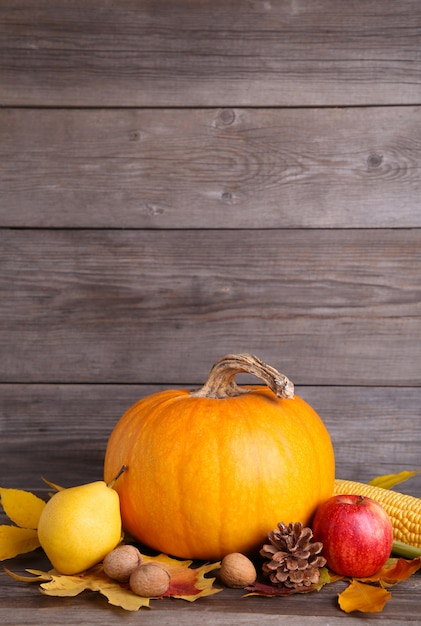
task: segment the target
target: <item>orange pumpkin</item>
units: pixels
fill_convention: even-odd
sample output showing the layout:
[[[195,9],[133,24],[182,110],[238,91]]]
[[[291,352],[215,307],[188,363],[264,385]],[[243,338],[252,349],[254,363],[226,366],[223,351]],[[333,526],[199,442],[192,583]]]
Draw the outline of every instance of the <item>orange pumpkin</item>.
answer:
[[[307,525],[319,504],[332,495],[334,484],[334,453],[329,435],[319,416],[305,401],[294,395],[293,385],[287,378],[252,355],[227,355],[213,367],[207,382],[199,391],[169,390],[155,393],[140,400],[127,410],[115,427],[108,442],[104,466],[104,480],[109,483],[124,464],[127,468],[114,485],[120,496],[123,527],[141,543],[162,552],[183,558],[218,559],[231,552],[252,553],[262,545],[268,532],[282,521],[286,523],[299,521]],[[259,376],[268,386],[238,386],[234,379],[240,371]]]

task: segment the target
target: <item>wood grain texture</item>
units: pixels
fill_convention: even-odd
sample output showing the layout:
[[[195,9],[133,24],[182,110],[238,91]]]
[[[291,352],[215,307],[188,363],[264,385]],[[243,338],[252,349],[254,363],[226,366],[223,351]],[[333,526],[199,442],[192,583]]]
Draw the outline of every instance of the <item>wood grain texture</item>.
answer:
[[[16,488],[23,487],[35,491],[47,491],[41,476],[65,487],[100,479],[105,450],[109,435],[120,417],[138,399],[166,388],[178,388],[165,385],[111,385],[1,384],[0,389],[1,440],[8,442],[0,457],[0,486]],[[421,469],[419,454],[421,443],[421,388],[407,388],[318,386],[296,388],[296,393],[310,404],[321,416],[331,436],[335,452],[337,477],[367,482],[376,476],[400,471]],[[399,485],[398,490],[421,497],[421,475]],[[186,383],[187,388],[195,387]]]
[[[420,385],[421,359],[419,344],[421,333],[419,268],[421,249],[421,230],[300,230],[170,231],[3,230],[1,242],[0,316],[1,378],[4,382],[85,382],[202,383],[212,363],[228,352],[253,352],[288,375],[297,384]]]
[[[10,0],[0,6],[0,100],[3,105],[28,106],[279,106],[419,104],[421,99],[421,9],[418,0],[382,0],[343,2],[332,0],[284,0],[277,2],[255,0],[245,3],[238,0],[164,1],[157,5],[148,1],[126,0],[115,4],[106,0],[45,0],[35,3],[30,0]]]
[[[136,399],[164,388],[202,384],[214,362],[228,352],[252,352],[291,377],[298,393],[319,412],[333,438],[338,477],[367,481],[380,474],[420,468],[421,420],[421,210],[421,3],[417,0],[276,0],[120,0],[9,0],[0,4],[0,360],[0,485],[33,490],[47,497],[41,475],[66,487],[100,478],[107,439],[118,418]],[[278,626],[362,624],[419,624],[420,573],[394,588],[382,615],[344,615],[336,605],[342,582],[314,594],[283,599],[243,598],[243,591],[229,590],[192,604],[177,600],[155,602],[154,610],[132,615],[109,605],[99,594],[86,593],[76,598],[48,598],[32,586],[12,581],[0,567],[0,622],[6,626],[145,624],[151,626]],[[7,563],[14,571],[49,567],[40,550]],[[421,496],[421,475],[398,487],[403,492]]]
[[[337,594],[347,586],[341,581],[310,595],[297,594],[288,598],[278,598],[244,597],[244,590],[225,589],[221,593],[200,599],[193,603],[175,599],[166,599],[151,602],[152,609],[143,609],[138,613],[129,613],[107,604],[106,599],[97,593],[87,592],[75,598],[56,598],[41,595],[35,586],[13,581],[1,569],[0,574],[0,618],[3,626],[26,626],[30,623],[51,626],[62,624],[66,626],[81,623],[88,626],[114,626],[123,623],[131,625],[142,623],[151,626],[197,626],[198,622],[206,626],[260,626],[264,623],[270,626],[301,626],[305,624],[309,626],[343,626],[344,620],[352,626],[361,626],[368,623],[380,623],[384,626],[419,624],[419,594],[421,587],[421,576],[415,575],[409,580],[392,588],[393,598],[387,604],[382,614],[358,616],[354,614],[344,615],[337,606]],[[38,569],[47,567],[45,559],[36,554],[29,560],[31,568]],[[29,561],[25,559],[13,559],[12,568],[16,571],[21,571]]]
[[[142,396],[161,390],[162,385],[0,385],[0,413],[2,417],[2,441],[8,441],[0,457],[0,485],[29,489],[47,499],[47,491],[41,480],[41,475],[65,487],[102,477],[102,461],[107,439],[116,421],[127,407]],[[25,626],[29,624],[72,624],[111,625],[140,619],[150,626],[179,624],[195,626],[198,620],[205,625],[230,625],[259,626],[263,623],[324,626],[328,623],[340,626],[344,617],[337,607],[336,595],[345,588],[344,583],[336,583],[311,596],[295,596],[287,599],[244,598],[242,590],[229,590],[191,604],[178,600],[153,602],[154,610],[131,615],[109,606],[99,594],[86,593],[75,598],[55,598],[42,596],[35,587],[11,580],[1,568],[0,573],[0,618],[6,626]],[[366,481],[378,474],[419,468],[421,389],[327,387],[299,387],[296,392],[311,404],[323,418],[331,434],[337,462],[337,475]],[[392,598],[381,615],[373,618],[384,626],[419,623],[419,594],[421,590],[421,576],[417,574],[392,589]],[[49,565],[42,553],[18,557],[5,563],[12,571],[21,572],[26,568],[49,569]],[[398,490],[415,495],[421,495],[421,475],[401,485]],[[352,624],[366,623],[370,618],[350,615],[345,618]],[[5,517],[0,515],[0,522],[6,523]]]
[[[41,595],[35,586],[11,581],[2,570],[0,576],[0,617],[4,626],[26,626],[30,623],[51,626],[59,624],[66,626],[81,623],[88,626],[110,626],[119,625],[123,622],[130,625],[141,623],[147,626],[196,626],[199,622],[205,626],[260,626],[264,623],[270,626],[303,626],[343,626],[344,620],[352,626],[360,626],[369,623],[391,626],[411,624],[419,624],[419,606],[418,597],[421,587],[421,576],[415,575],[409,580],[392,588],[393,599],[386,604],[383,614],[367,615],[343,614],[337,606],[337,594],[345,588],[344,582],[335,583],[310,597],[306,594],[297,594],[287,599],[279,598],[243,597],[245,591],[226,589],[222,592],[191,603],[176,599],[153,601],[151,609],[142,609],[140,613],[129,614],[115,607],[108,605],[106,599],[98,594],[88,592],[75,598],[56,598]],[[46,563],[35,557],[30,567],[37,569]],[[15,595],[13,599],[7,591],[11,585]]]
[[[182,110],[176,109],[78,110],[0,109],[0,226],[21,227],[158,228],[293,228],[420,227],[421,167],[421,106],[341,109],[230,109]]]

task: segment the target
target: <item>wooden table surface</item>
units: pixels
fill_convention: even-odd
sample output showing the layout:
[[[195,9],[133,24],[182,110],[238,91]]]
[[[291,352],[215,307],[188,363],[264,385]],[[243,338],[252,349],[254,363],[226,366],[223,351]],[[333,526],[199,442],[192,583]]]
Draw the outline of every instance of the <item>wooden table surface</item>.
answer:
[[[381,613],[345,613],[339,608],[337,597],[347,586],[347,581],[339,581],[326,585],[318,592],[282,597],[245,596],[247,592],[241,589],[228,589],[219,582],[216,570],[208,575],[215,578],[214,586],[223,590],[218,593],[191,602],[173,598],[151,600],[150,607],[131,612],[109,604],[106,598],[97,592],[85,591],[78,596],[66,598],[42,595],[38,583],[25,583],[14,580],[0,567],[0,624],[7,626],[45,625],[50,626],[81,624],[85,626],[104,626],[118,624],[144,624],[148,626],[184,625],[201,626],[257,626],[281,624],[296,626],[303,624],[330,626],[334,624],[355,624],[380,623],[384,626],[395,626],[399,624],[420,624],[421,571],[390,589],[392,596]],[[51,565],[41,548],[33,552],[3,561],[2,565],[17,574],[28,575],[26,569],[49,571]],[[48,499],[48,491],[35,491],[43,499]],[[10,523],[2,511],[0,518],[0,523]]]
[[[11,626],[74,624],[93,625],[122,624],[143,624],[162,626],[169,624],[215,625],[278,624],[300,625],[306,623],[318,625],[377,622],[388,625],[420,623],[421,571],[392,589],[392,597],[381,614],[345,614],[338,607],[337,596],[345,587],[345,583],[338,582],[324,587],[320,592],[283,598],[244,597],[244,591],[227,589],[191,603],[176,599],[165,599],[151,602],[152,607],[133,614],[109,605],[105,597],[91,591],[74,598],[45,597],[38,591],[38,585],[18,582],[9,577],[0,566],[0,624]],[[156,386],[98,385],[93,388],[80,385],[26,386],[17,399],[13,385],[4,385],[0,401],[3,449],[0,459],[1,486],[30,490],[46,500],[49,492],[41,477],[66,487],[100,479],[107,439],[119,414],[141,395],[159,390]],[[367,481],[376,474],[393,472],[404,463],[408,469],[417,468],[420,439],[419,392],[411,394],[408,389],[392,390],[369,388],[353,393],[342,387],[332,388],[307,387],[297,389],[297,393],[318,408],[329,430],[334,444],[338,477]],[[47,570],[51,567],[40,549],[32,553],[3,562],[10,570],[22,574],[26,568]],[[400,485],[399,490],[419,497],[421,493],[421,474]],[[341,401],[347,420],[339,420],[336,408]],[[0,523],[10,523],[2,513]],[[91,417],[98,414],[101,406],[101,419]]]
[[[131,612],[109,605],[106,598],[98,593],[86,591],[73,598],[64,598],[45,596],[40,593],[37,584],[28,584],[14,581],[1,569],[0,574],[0,623],[4,626],[26,626],[30,624],[54,626],[76,624],[99,626],[119,624],[144,624],[148,626],[185,625],[203,626],[254,625],[259,626],[281,624],[296,626],[303,624],[319,625],[380,623],[384,626],[395,626],[399,624],[420,624],[421,573],[416,574],[406,581],[398,584],[391,589],[392,596],[381,613],[373,614],[352,613],[347,614],[340,610],[337,603],[337,596],[347,584],[340,581],[324,587],[321,591],[308,594],[298,594],[286,598],[244,597],[245,591],[224,588],[222,592],[197,600],[192,603],[179,599],[166,598],[151,601],[151,608],[143,608],[138,612]],[[18,557],[5,563],[13,571],[22,573],[26,567],[46,570],[49,565],[42,552],[38,550],[31,555]],[[221,587],[216,580],[215,586]]]

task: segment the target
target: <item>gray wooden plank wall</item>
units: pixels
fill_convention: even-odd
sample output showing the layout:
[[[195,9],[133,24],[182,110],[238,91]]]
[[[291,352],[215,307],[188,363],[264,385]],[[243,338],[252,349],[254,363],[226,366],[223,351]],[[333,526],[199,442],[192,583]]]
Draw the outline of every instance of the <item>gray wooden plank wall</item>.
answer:
[[[214,360],[228,352],[251,351],[286,373],[326,421],[336,448],[338,476],[367,480],[379,473],[420,468],[421,428],[421,4],[416,0],[358,0],[202,1],[75,0],[10,0],[0,4],[0,427],[3,444],[0,460],[0,484],[39,489],[41,474],[63,485],[99,478],[106,440],[116,419],[138,397],[167,386],[193,386],[203,382]],[[421,495],[421,478],[401,488]]]

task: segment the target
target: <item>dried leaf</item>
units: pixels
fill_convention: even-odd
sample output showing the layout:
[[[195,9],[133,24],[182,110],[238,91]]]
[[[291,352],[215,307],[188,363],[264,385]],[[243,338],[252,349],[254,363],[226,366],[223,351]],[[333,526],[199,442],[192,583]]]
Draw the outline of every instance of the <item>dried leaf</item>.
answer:
[[[299,593],[301,594],[310,592],[315,590],[312,585],[308,587],[293,588],[289,588],[281,586],[277,586],[257,581],[252,584],[245,589],[250,592],[243,597],[255,596],[274,597],[287,596]]]
[[[1,525],[0,528],[0,560],[10,559],[18,555],[33,551],[40,546],[37,531],[33,529],[21,528],[15,526]]]
[[[53,570],[49,572],[51,580],[44,582],[40,585],[41,592],[45,595],[63,597],[74,597],[86,590],[97,591],[106,597],[109,603],[113,605],[122,607],[126,610],[135,611],[141,608],[149,606],[149,598],[144,598],[136,595],[127,588],[112,580],[104,574],[101,564],[87,572],[77,575],[61,575]]]
[[[86,590],[96,591],[105,596],[110,604],[121,607],[126,610],[135,611],[143,607],[149,607],[150,598],[140,597],[133,593],[126,584],[121,584],[110,579],[103,571],[101,563],[88,571],[77,575],[63,575],[54,570],[47,572],[36,570],[25,570],[34,575],[30,577],[16,574],[7,570],[5,571],[16,580],[24,582],[40,582],[40,590],[44,595],[64,597],[78,595]],[[144,561],[157,561],[165,564],[171,575],[171,585],[165,596],[180,598],[191,601],[223,590],[213,587],[214,578],[206,578],[205,575],[220,566],[218,564],[206,564],[196,568],[189,568],[193,561],[180,561],[162,554],[155,557],[142,555]]]
[[[58,485],[42,477],[43,482],[45,482],[48,486],[56,491],[56,492],[64,490],[65,488]]]
[[[220,563],[204,564],[196,568],[191,568],[192,560],[182,561],[175,559],[163,554],[153,557],[148,557],[143,555],[143,561],[157,561],[163,563],[170,573],[171,577],[170,587],[164,595],[172,597],[179,598],[189,601],[193,601],[199,598],[220,592],[223,590],[212,586],[216,578],[207,578],[206,574],[220,567]]]
[[[408,578],[416,572],[421,569],[421,557],[416,558],[411,560],[407,560],[402,558],[389,558],[388,560],[381,570],[372,577],[359,579],[364,582],[379,582],[381,586],[392,586]]]
[[[32,493],[27,491],[15,489],[4,488],[0,488],[1,503],[6,514],[10,519],[13,522],[18,526],[29,529],[36,529],[38,526],[39,518],[46,503],[41,499]]]
[[[382,611],[386,603],[391,597],[391,593],[381,587],[364,583],[354,579],[351,583],[342,593],[338,594],[338,600],[340,608],[347,613],[354,611],[358,611],[368,613],[373,613]]]
[[[250,592],[243,597],[254,596],[263,596],[268,597],[287,596],[299,593],[308,593],[314,591],[318,591],[325,585],[334,582],[326,567],[320,569],[320,577],[318,582],[307,587],[289,588],[269,584],[257,581],[245,589]],[[337,576],[334,580],[338,580]]]
[[[36,570],[26,569],[27,572],[34,575],[28,576],[19,575],[5,568],[5,572],[14,579],[21,582],[31,583],[33,582],[42,583],[39,588],[44,595],[63,597],[73,597],[81,593],[86,590],[98,591],[107,598],[110,604],[121,607],[127,610],[135,611],[143,607],[149,606],[149,599],[140,597],[134,594],[127,588],[112,580],[103,573],[101,565],[85,574],[69,576],[62,575],[54,570],[47,572]]]
[[[48,581],[51,580],[51,574],[39,570],[27,569],[27,572],[34,575],[29,576],[25,576],[17,574],[9,570],[8,568],[4,567],[4,571],[11,577],[16,580],[20,582],[27,582],[27,583]]]
[[[390,489],[396,485],[401,483],[418,474],[421,472],[421,470],[415,471],[408,471],[404,470],[404,471],[394,474],[390,474],[378,476],[371,480],[368,484],[371,485],[384,488],[386,489]]]
[[[98,588],[96,588],[95,583],[92,587],[92,591],[98,591],[107,598],[108,602],[114,606],[118,606],[129,611],[136,611],[143,607],[149,608],[151,599],[135,595],[129,588],[108,579],[104,573],[103,575],[104,580],[99,582]]]
[[[408,560],[401,558],[389,558],[385,565],[374,576],[357,579],[353,579],[350,585],[343,593],[338,595],[340,608],[347,612],[358,610],[362,612],[381,612],[387,600],[391,599],[391,594],[385,588],[407,579],[421,568],[421,556],[412,560]],[[378,583],[377,585],[369,584],[370,583]]]
[[[92,582],[92,578],[96,578],[96,573],[88,573],[81,575],[62,575],[51,570],[51,580],[41,584],[41,590],[47,595],[65,597],[69,596],[73,597],[90,588]]]

